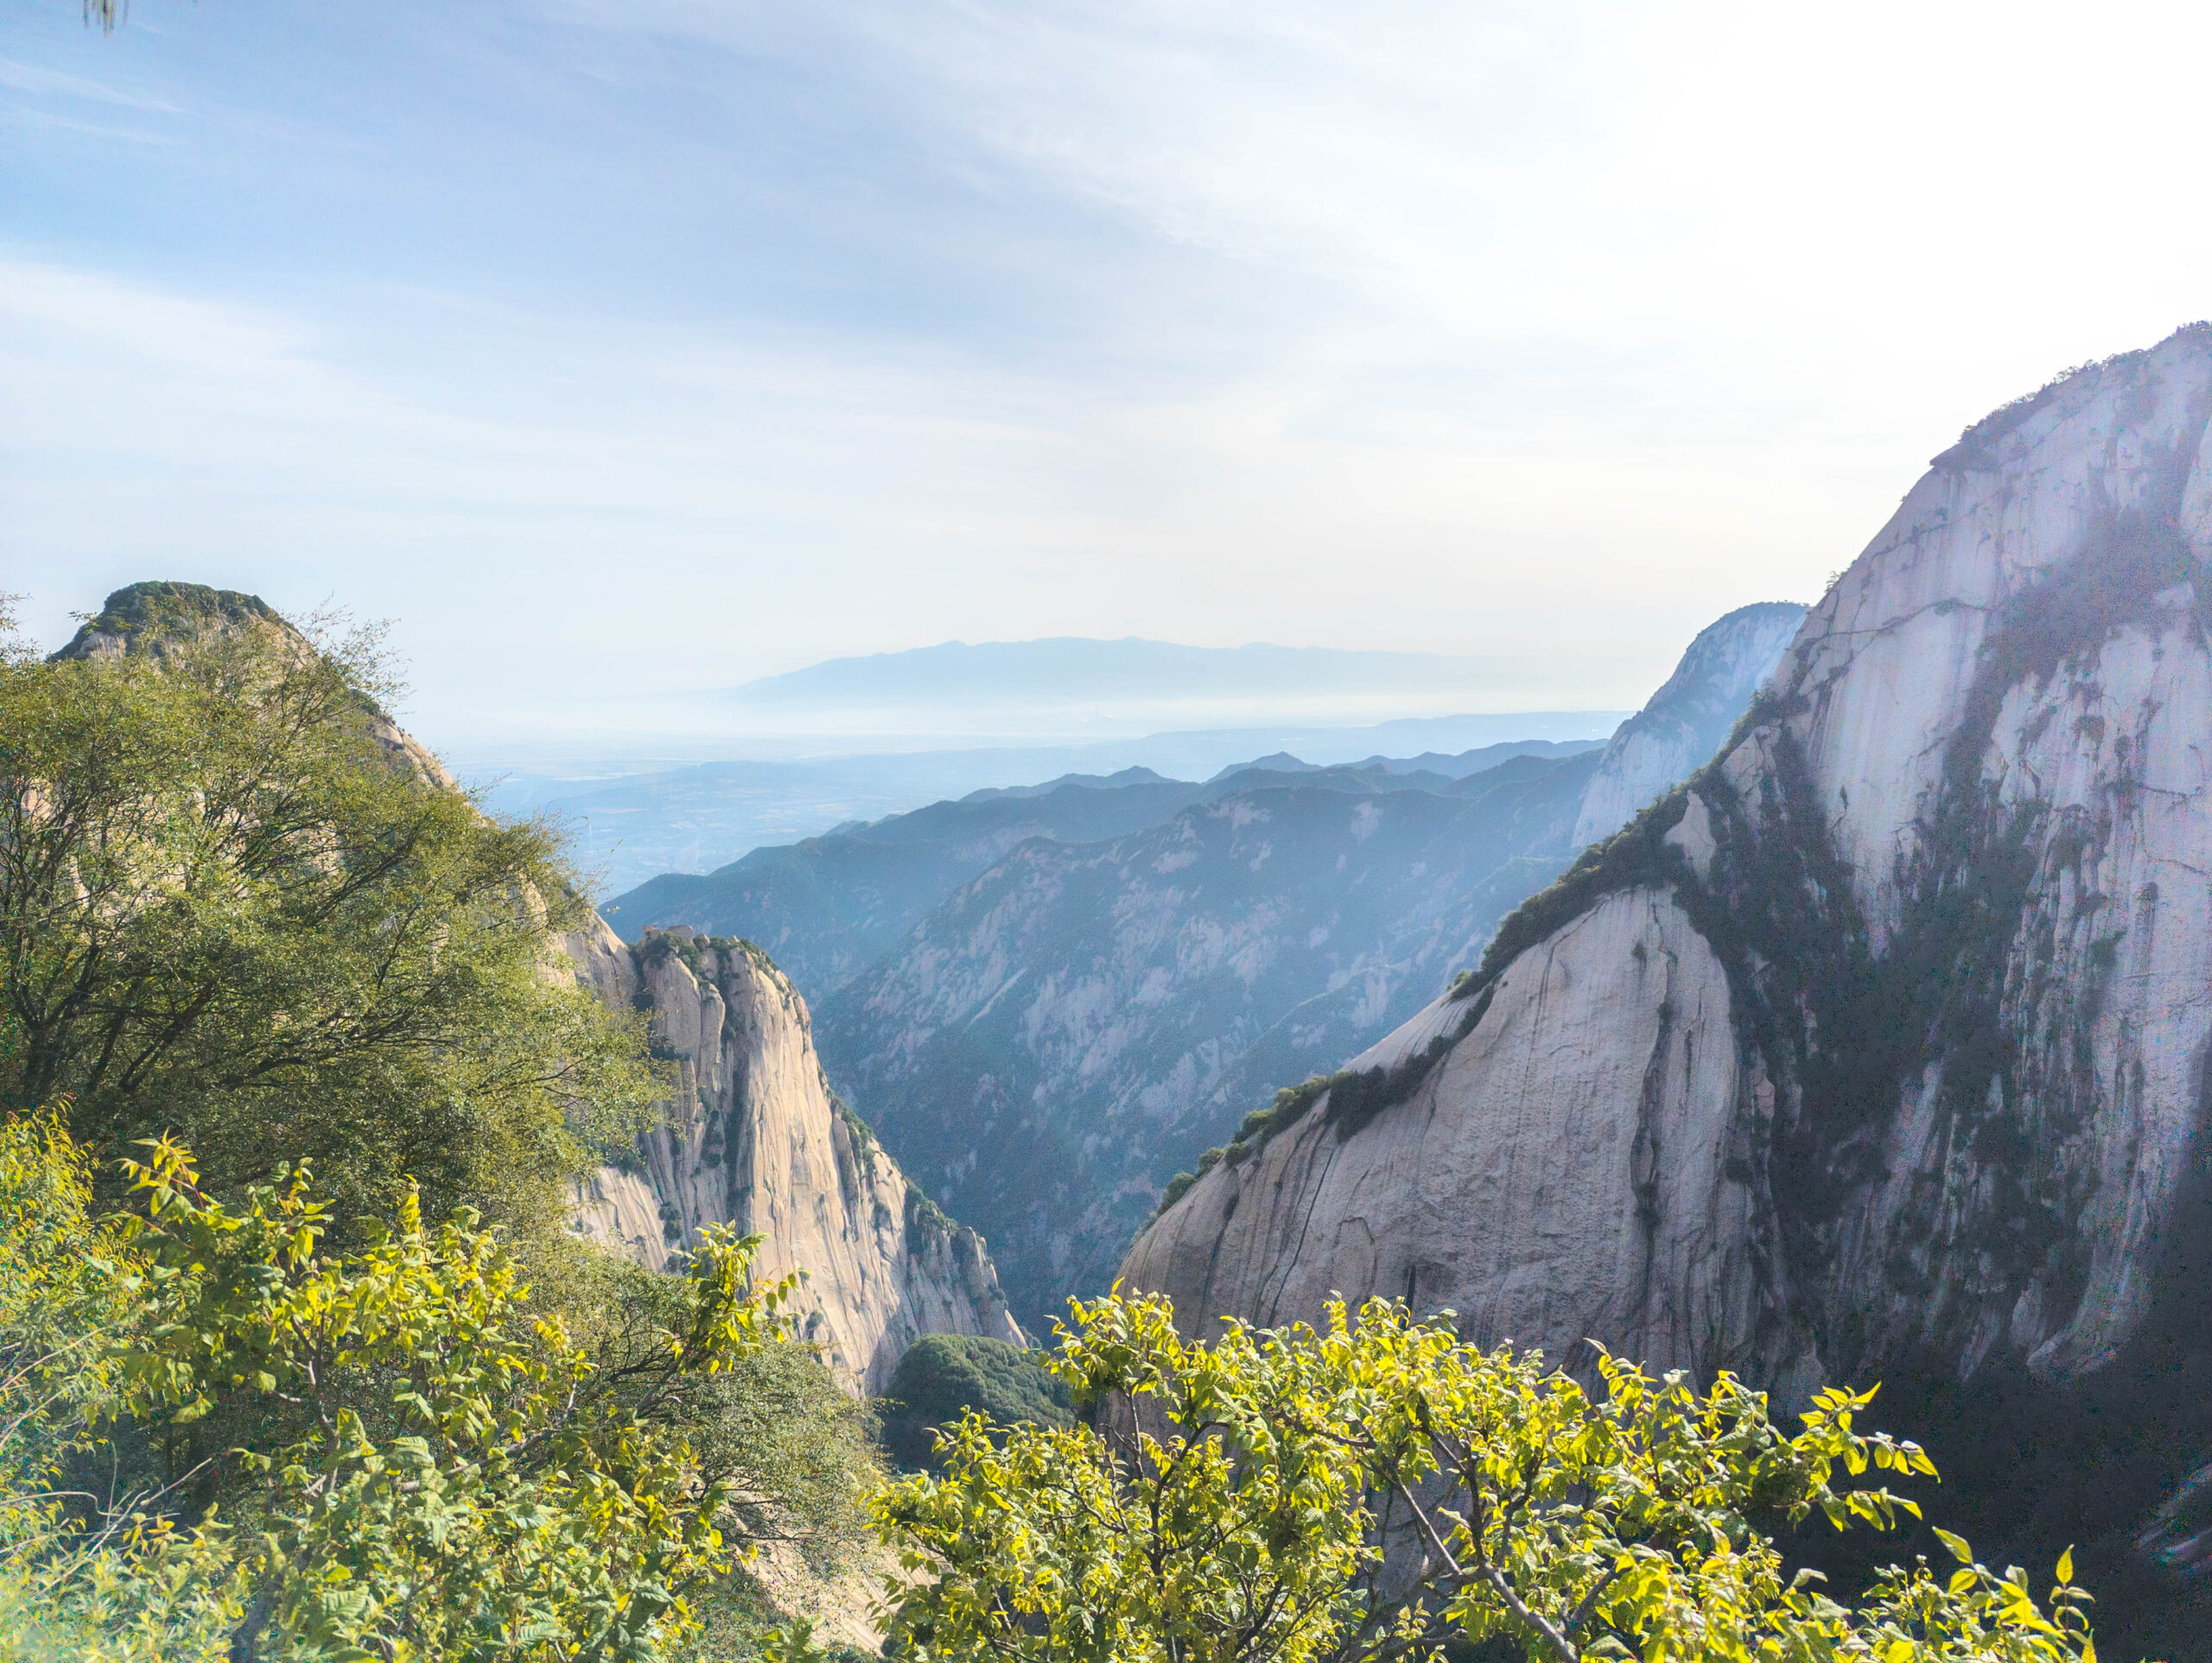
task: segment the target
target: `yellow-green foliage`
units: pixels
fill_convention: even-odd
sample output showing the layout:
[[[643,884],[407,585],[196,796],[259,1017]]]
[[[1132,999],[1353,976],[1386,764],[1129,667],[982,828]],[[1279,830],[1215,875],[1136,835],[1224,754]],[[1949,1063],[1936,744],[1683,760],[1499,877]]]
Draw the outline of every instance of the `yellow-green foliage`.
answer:
[[[467,1214],[428,1227],[410,1197],[358,1252],[320,1253],[327,1211],[303,1172],[251,1190],[234,1207],[206,1196],[182,1148],[162,1141],[131,1168],[136,1208],[112,1222],[89,1214],[86,1162],[58,1121],[16,1119],[0,1126],[0,1214],[8,1233],[0,1273],[0,1352],[8,1362],[0,1448],[10,1482],[0,1511],[0,1607],[16,1656],[430,1660],[652,1659],[693,1627],[695,1598],[732,1565],[724,1486],[702,1471],[674,1404],[693,1386],[768,1348],[790,1344],[779,1312],[788,1285],[755,1286],[748,1271],[759,1239],[707,1231],[667,1307],[667,1320],[619,1374],[599,1367],[556,1319],[531,1315],[518,1261]],[[141,1429],[174,1446],[207,1424],[254,1431],[250,1447],[210,1450],[227,1507],[171,1523],[177,1493],[98,1497],[59,1493],[58,1476]]]
[[[1764,1398],[1724,1374],[1709,1392],[1604,1357],[1599,1396],[1530,1355],[1478,1349],[1386,1301],[1370,1301],[1354,1322],[1338,1302],[1321,1330],[1234,1326],[1207,1348],[1178,1336],[1165,1300],[1111,1298],[1077,1309],[1051,1365],[1110,1430],[995,1427],[972,1415],[943,1434],[941,1476],[912,1476],[882,1494],[878,1519],[910,1577],[893,1640],[917,1658],[1285,1663],[1443,1657],[1447,1644],[1495,1640],[1558,1663],[1599,1658],[1792,1663],[1832,1659],[2052,1663],[2094,1657],[2082,1593],[2062,1559],[2057,1584],[2039,1605],[2021,1571],[1996,1575],[1949,1536],[1961,1565],[1944,1577],[1922,1565],[1884,1573],[1855,1608],[1839,1606],[1806,1574],[1793,1577],[1751,1520],[1764,1510],[1885,1527],[1910,1501],[1836,1482],[1874,1469],[1932,1473],[1920,1449],[1853,1425],[1872,1393],[1823,1393],[1793,1437],[1769,1423]]]
[[[118,1153],[137,1138],[175,1133],[189,1140],[213,1184],[228,1194],[282,1158],[314,1158],[345,1220],[390,1209],[414,1179],[435,1215],[467,1202],[509,1225],[554,1228],[563,1173],[588,1161],[572,1131],[594,1120],[610,1132],[652,1100],[640,1018],[607,1012],[554,957],[550,932],[582,923],[585,911],[549,826],[499,824],[379,740],[372,693],[382,687],[373,654],[359,644],[311,642],[272,623],[120,659],[37,663],[0,649],[0,1006],[16,1026],[15,1054],[0,1070],[0,1103],[21,1111],[61,1102],[80,1141]]]
[[[128,1663],[224,1658],[244,1606],[245,1584],[219,1533],[177,1533],[142,1510],[160,1500],[143,1494],[87,1495],[68,1482],[101,1444],[93,1429],[119,1407],[117,1362],[138,1319],[130,1286],[145,1265],[118,1233],[92,1218],[86,1167],[55,1116],[17,1118],[0,1125],[0,1659]]]

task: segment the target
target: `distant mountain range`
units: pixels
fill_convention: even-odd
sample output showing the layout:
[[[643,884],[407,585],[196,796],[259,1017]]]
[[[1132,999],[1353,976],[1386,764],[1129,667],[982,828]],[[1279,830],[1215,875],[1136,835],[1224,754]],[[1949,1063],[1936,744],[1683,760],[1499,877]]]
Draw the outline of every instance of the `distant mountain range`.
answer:
[[[1285,784],[1292,775],[1328,789],[1371,792],[1446,786],[1517,757],[1567,757],[1599,750],[1595,742],[1515,741],[1433,760],[1433,770],[1412,771],[1379,759],[1355,768],[1320,768],[1282,754],[1230,768],[1205,784],[1168,779],[1141,768],[1108,777],[1068,776],[1039,786],[992,790],[785,846],[760,848],[709,875],[664,874],[611,901],[601,910],[618,932],[634,941],[646,926],[683,922],[709,935],[743,936],[758,943],[817,1002],[887,952],[957,887],[979,877],[1021,844],[1033,839],[1084,845],[1164,824],[1186,808]]]
[[[722,696],[727,709],[762,725],[836,730],[856,727],[879,731],[961,731],[982,726],[997,732],[1139,731],[1147,725],[1192,726],[1195,720],[1348,720],[1421,711],[1439,714],[1472,704],[1510,701],[1538,668],[1521,659],[1255,644],[1231,648],[1199,647],[1135,638],[1110,640],[1069,637],[1014,642],[962,643],[830,661],[745,683]]]
[[[906,1165],[957,1217],[986,1222],[1018,1319],[1048,1325],[1065,1295],[1100,1291],[1166,1182],[1282,1085],[1329,1069],[1421,1004],[1486,941],[1497,921],[1556,875],[1599,752],[1561,759],[1524,756],[1459,780],[1372,770],[1244,771],[1163,822],[1109,841],[1079,843],[1033,836],[945,897],[888,953],[816,1004],[816,1035],[826,1067]]]
[[[1114,776],[1135,767],[1165,778],[1205,779],[1263,753],[1288,751],[1317,765],[1421,752],[1433,762],[1505,741],[1602,742],[1627,712],[1567,711],[1402,719],[1360,727],[1284,727],[1163,733],[1085,745],[916,750],[862,755],[715,761],[653,769],[613,764],[563,775],[503,770],[479,762],[457,764],[456,771],[482,790],[486,807],[500,815],[549,814],[566,824],[605,892],[621,892],[658,873],[713,872],[761,846],[788,844],[852,822],[868,822],[984,789],[1041,790],[1027,783],[1065,775]]]
[[[1284,1084],[1335,1065],[1395,1025],[1479,954],[1499,919],[1565,867],[1594,801],[1646,801],[1704,760],[1787,641],[1802,608],[1769,605],[1732,614],[1699,636],[1665,693],[1609,745],[1536,740],[1330,765],[1284,751],[1247,760],[1201,783],[1140,768],[995,790],[751,854],[706,876],[662,875],[605,909],[621,933],[674,923],[762,945],[810,999],[824,1063],[901,1164],[957,1216],[988,1232],[1009,1301],[1025,1325],[1047,1320],[1067,1293],[1098,1291],[1167,1177]]]

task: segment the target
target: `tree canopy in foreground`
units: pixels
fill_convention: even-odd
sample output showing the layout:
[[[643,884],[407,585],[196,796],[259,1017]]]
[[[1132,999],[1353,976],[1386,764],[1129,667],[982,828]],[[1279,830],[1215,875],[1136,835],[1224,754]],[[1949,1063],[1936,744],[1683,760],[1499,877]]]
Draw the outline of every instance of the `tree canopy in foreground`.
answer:
[[[715,1448],[722,1419],[698,1404],[722,1378],[760,1379],[762,1358],[801,1359],[828,1380],[781,1317],[788,1284],[756,1285],[748,1270],[760,1239],[711,1227],[627,1347],[584,1344],[560,1318],[531,1312],[520,1262],[467,1212],[433,1226],[408,1199],[355,1252],[325,1252],[327,1207],[297,1171],[229,1204],[205,1195],[184,1150],[159,1142],[133,1168],[132,1209],[103,1218],[92,1210],[88,1165],[57,1117],[0,1120],[0,1657],[241,1663],[546,1663],[575,1657],[650,1663],[695,1631],[738,1558],[807,1512],[805,1486],[775,1451]],[[210,1475],[212,1506],[193,1500]]]
[[[557,1237],[566,1174],[594,1162],[591,1148],[640,1120],[654,1092],[640,1018],[607,1011],[558,955],[556,932],[589,922],[558,835],[547,824],[496,822],[397,735],[378,704],[391,690],[372,636],[294,626],[250,598],[186,586],[145,585],[110,600],[145,603],[113,619],[105,651],[68,650],[43,663],[10,642],[0,597],[0,1018],[14,1029],[10,1054],[0,1060],[0,1104],[21,1111],[65,1106],[73,1137],[107,1164],[137,1139],[173,1134],[189,1144],[211,1187],[232,1195],[281,1159],[313,1161],[343,1228],[393,1207],[413,1184],[434,1219],[465,1203],[515,1231]]]
[[[2040,1603],[2023,1571],[1993,1571],[1947,1533],[1955,1566],[1887,1569],[1852,1603],[1838,1603],[1813,1571],[1791,1572],[1757,1520],[1772,1516],[1888,1528],[1910,1500],[1843,1482],[1872,1471],[1934,1473],[1919,1447],[1855,1425],[1873,1393],[1822,1392],[1792,1436],[1770,1423],[1764,1398],[1724,1373],[1708,1392],[1602,1355],[1597,1393],[1531,1355],[1478,1349],[1389,1301],[1331,1307],[1322,1330],[1232,1325],[1211,1346],[1182,1338],[1164,1299],[1112,1297],[1083,1305],[1049,1364],[1105,1428],[997,1427],[973,1413],[940,1434],[940,1474],[905,1477],[880,1495],[878,1522],[906,1567],[891,1644],[918,1659],[1151,1663],[1391,1663],[1484,1646],[1556,1663],[1589,1660],[2035,1663],[2094,1659],[2083,1590],[2071,1583],[2070,1554]]]

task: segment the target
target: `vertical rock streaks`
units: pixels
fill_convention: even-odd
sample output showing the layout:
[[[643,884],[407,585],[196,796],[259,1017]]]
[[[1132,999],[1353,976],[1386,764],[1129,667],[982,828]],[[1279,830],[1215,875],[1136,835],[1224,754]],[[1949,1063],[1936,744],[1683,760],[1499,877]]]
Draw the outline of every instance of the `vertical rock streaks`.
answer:
[[[949,1221],[881,1151],[866,1126],[833,1098],[815,1054],[805,1003],[765,955],[748,943],[653,932],[634,950],[602,928],[569,941],[570,955],[601,998],[652,1011],[656,1050],[675,1068],[677,1083],[661,1126],[639,1139],[634,1162],[603,1169],[577,1187],[578,1228],[649,1265],[664,1266],[702,1223],[727,1222],[766,1236],[757,1269],[770,1279],[799,1271],[805,1279],[796,1302],[801,1324],[850,1387],[880,1393],[906,1349],[925,1332],[979,1333],[1020,1342],[981,1236]]]
[[[1457,991],[1491,1001],[1421,1089],[1357,1131],[1325,1175],[1299,1164],[1308,1139],[1276,1134],[1252,1158],[1217,1165],[1136,1241],[1124,1268],[1132,1283],[1171,1292],[1192,1321],[1241,1313],[1240,1287],[1281,1285],[1281,1315],[1310,1316],[1328,1291],[1396,1292],[1417,1257],[1423,1303],[1455,1309],[1472,1333],[1560,1349],[1587,1336],[1664,1366],[1738,1368],[1789,1396],[1824,1378],[1926,1380],[1964,1420],[1977,1392],[2054,1403],[2123,1381],[2159,1452],[2132,1481],[2138,1514],[2212,1444],[2202,1381],[2212,1363],[2212,1285],[2175,1271],[2208,1258],[2199,1174],[2212,1025],[2212,327],[2196,325],[2154,347],[2080,371],[1967,430],[1815,609],[1721,756],[1507,921],[1484,966]],[[1315,1222],[1291,1254],[1255,1228],[1274,1190],[1306,1191]],[[1354,1200],[1384,1227],[1371,1257],[1331,1237]]]

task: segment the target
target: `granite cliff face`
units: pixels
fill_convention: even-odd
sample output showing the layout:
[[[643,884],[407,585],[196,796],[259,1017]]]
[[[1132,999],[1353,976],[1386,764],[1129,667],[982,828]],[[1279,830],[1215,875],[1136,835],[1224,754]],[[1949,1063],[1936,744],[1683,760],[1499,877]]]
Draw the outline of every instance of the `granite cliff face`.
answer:
[[[1687,778],[1717,753],[1755,692],[1776,667],[1805,617],[1807,608],[1796,602],[1765,602],[1738,608],[1699,632],[1670,677],[1643,709],[1616,729],[1586,793],[1571,841],[1578,849],[1618,831],[1639,809]]]
[[[1587,1336],[1665,1366],[1736,1368],[1791,1396],[1820,1379],[1891,1380],[1889,1420],[1917,1412],[1999,1536],[2089,1539],[2120,1564],[2129,1539],[2171,1574],[2203,1562],[2206,1485],[2189,1474],[2212,1452],[2212,1204],[2206,1145],[2212,1038],[2212,327],[2197,325],[2152,349],[2076,372],[1967,430],[1816,608],[1726,751],[1504,924],[1476,972],[1356,1064],[1370,1070],[1255,1129],[1138,1240],[1123,1268],[1132,1284],[1169,1292],[1189,1319],[1310,1316],[1332,1288],[1452,1309],[1471,1334],[1565,1352]]]
[[[634,949],[603,927],[567,943],[583,979],[609,1001],[651,1009],[657,1053],[675,1065],[678,1084],[662,1127],[639,1139],[635,1165],[606,1167],[575,1187],[580,1231],[658,1268],[703,1223],[727,1222],[766,1237],[756,1267],[772,1279],[798,1270],[807,1277],[794,1304],[804,1329],[850,1387],[880,1394],[906,1349],[926,1332],[979,1333],[1020,1343],[981,1237],[950,1221],[903,1177],[863,1124],[833,1098],[815,1054],[806,1004],[766,955],[746,942],[656,931]]]

